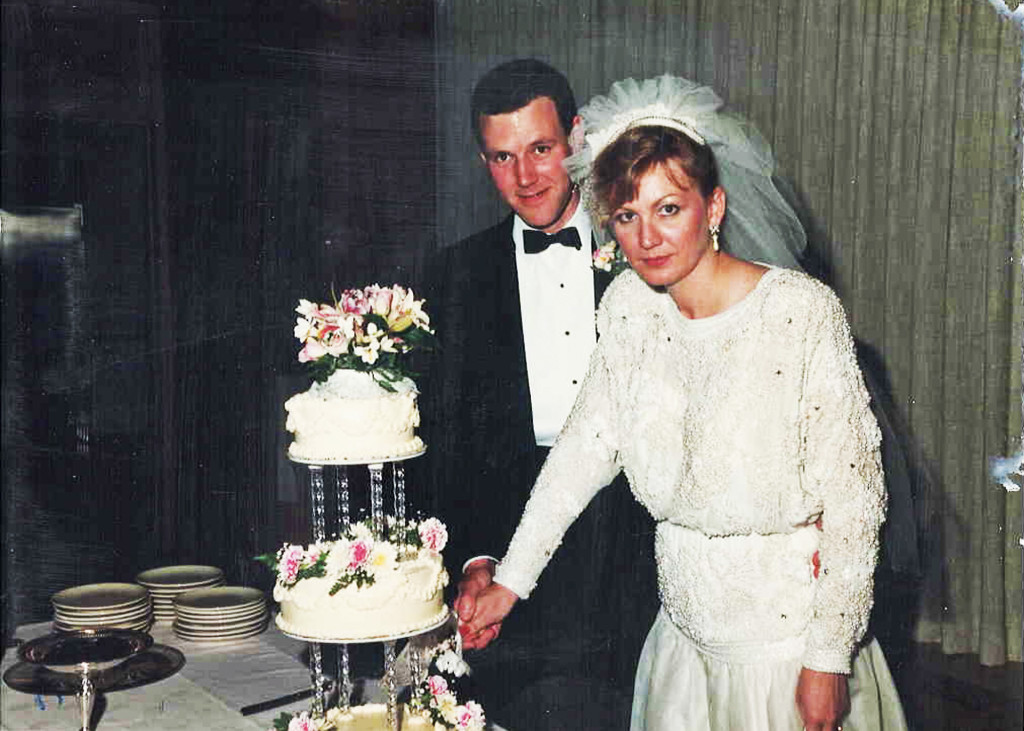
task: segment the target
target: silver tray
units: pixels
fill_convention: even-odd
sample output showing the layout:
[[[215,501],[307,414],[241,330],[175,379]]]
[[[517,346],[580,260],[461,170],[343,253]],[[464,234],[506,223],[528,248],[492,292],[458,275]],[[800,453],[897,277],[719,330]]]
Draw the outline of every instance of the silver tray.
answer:
[[[90,672],[89,676],[97,693],[123,690],[150,684],[174,675],[185,663],[185,656],[178,649],[165,645],[155,644],[110,668]],[[57,672],[44,665],[21,661],[10,667],[3,675],[3,682],[14,690],[33,694],[74,696],[82,691],[82,677],[79,673]]]
[[[153,645],[153,638],[146,632],[128,629],[84,629],[51,634],[26,642],[19,647],[18,656],[25,662],[43,666],[55,672],[79,672],[85,664],[89,670],[100,670],[111,667]]]

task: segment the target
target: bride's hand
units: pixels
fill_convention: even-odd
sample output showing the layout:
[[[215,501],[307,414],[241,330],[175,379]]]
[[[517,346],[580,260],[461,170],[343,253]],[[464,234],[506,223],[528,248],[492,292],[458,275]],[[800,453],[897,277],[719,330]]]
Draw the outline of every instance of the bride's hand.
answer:
[[[841,731],[840,721],[850,709],[847,676],[840,674],[823,672],[802,668],[799,678],[796,693],[796,704],[806,731]]]
[[[502,622],[512,609],[518,599],[515,593],[498,583],[492,583],[477,594],[474,612],[471,619],[460,626],[460,631],[463,636],[463,647],[470,649],[482,649],[498,636]]]

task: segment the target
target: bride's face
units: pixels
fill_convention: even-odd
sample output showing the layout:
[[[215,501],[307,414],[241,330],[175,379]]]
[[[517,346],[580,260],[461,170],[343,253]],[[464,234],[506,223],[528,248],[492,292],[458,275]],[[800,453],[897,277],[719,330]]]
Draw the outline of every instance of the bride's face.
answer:
[[[670,288],[682,282],[710,258],[712,250],[710,228],[721,223],[725,210],[725,194],[721,187],[716,187],[708,198],[702,195],[696,182],[677,165],[658,165],[639,179],[635,198],[618,207],[611,215],[612,231],[633,269],[651,286]]]

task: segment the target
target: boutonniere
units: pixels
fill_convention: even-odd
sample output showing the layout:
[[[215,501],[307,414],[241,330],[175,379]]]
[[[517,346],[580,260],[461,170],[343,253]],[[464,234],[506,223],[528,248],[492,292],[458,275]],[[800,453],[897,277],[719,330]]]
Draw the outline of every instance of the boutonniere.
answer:
[[[629,268],[629,264],[620,247],[612,240],[602,245],[595,250],[592,256],[592,264],[595,269],[605,272],[610,273],[612,277]]]

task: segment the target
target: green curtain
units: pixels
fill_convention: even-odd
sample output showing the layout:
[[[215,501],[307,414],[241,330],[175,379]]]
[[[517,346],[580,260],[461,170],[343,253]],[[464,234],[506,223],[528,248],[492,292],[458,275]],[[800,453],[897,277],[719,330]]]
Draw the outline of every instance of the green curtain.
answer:
[[[468,117],[468,94],[479,75],[500,61],[525,56],[541,57],[567,73],[581,103],[619,79],[673,73],[713,85],[733,109],[750,117],[774,145],[782,178],[791,184],[801,204],[820,272],[840,293],[858,337],[884,366],[893,405],[911,456],[924,574],[915,637],[940,644],[946,652],[976,652],[985,665],[1021,659],[1021,499],[992,482],[987,459],[1016,451],[1021,438],[1021,162],[1016,141],[1022,35],[984,0],[765,0],[759,3],[733,0],[585,0],[575,3],[540,0],[447,0],[438,3],[438,218],[443,245],[494,222],[504,213],[478,162]]]

